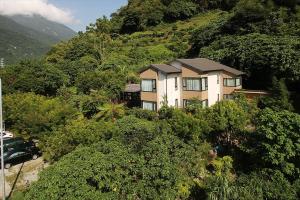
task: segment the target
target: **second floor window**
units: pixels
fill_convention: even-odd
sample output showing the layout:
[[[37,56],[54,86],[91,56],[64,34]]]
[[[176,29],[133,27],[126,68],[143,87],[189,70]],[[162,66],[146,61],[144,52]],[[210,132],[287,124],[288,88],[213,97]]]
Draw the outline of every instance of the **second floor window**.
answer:
[[[239,77],[237,78],[224,78],[223,80],[224,82],[224,86],[230,87],[234,87],[241,86],[241,78]]]
[[[154,79],[143,79],[141,84],[142,90],[142,92],[156,92],[156,80]]]
[[[178,79],[179,78],[175,77],[175,88],[177,91],[178,87]]]
[[[208,89],[208,83],[207,78],[183,78],[183,90],[188,91],[204,91]]]

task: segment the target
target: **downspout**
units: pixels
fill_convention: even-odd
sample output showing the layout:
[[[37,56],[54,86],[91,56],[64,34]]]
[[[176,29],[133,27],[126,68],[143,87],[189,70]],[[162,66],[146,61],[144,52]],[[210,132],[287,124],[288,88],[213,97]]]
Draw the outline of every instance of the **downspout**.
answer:
[[[168,74],[166,74],[166,103],[168,106],[168,83],[167,85],[168,78]]]

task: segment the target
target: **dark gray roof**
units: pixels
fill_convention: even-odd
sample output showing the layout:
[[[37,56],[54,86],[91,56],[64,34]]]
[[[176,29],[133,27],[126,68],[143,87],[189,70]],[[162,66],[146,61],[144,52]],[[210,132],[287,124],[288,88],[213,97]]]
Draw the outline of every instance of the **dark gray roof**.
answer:
[[[141,88],[140,89],[140,84],[127,84],[125,88],[125,92],[131,93],[140,92]]]
[[[149,67],[152,67],[156,69],[165,73],[180,73],[181,71],[181,70],[173,66],[165,64],[153,64]]]
[[[222,70],[236,75],[240,75],[244,74],[243,72],[230,67],[224,65],[214,61],[204,58],[197,58],[193,59],[177,59],[176,61],[200,71],[206,72],[207,71],[217,71]]]

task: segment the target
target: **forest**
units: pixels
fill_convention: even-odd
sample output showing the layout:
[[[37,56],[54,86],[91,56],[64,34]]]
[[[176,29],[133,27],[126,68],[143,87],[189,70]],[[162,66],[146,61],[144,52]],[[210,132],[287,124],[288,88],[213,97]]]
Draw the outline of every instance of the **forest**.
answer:
[[[300,198],[300,27],[300,2],[296,0],[129,0],[127,5],[122,7],[109,18],[104,16],[86,27],[86,32],[81,32],[71,40],[57,44],[41,59],[31,60],[23,60],[16,64],[0,69],[0,73],[3,83],[3,94],[4,117],[6,127],[21,137],[38,139],[43,154],[43,158],[52,165],[41,172],[38,181],[12,196],[12,199],[135,199],[151,199],[266,200],[295,200]],[[262,89],[270,91],[271,95],[250,101],[241,95],[236,95],[234,100],[222,101],[209,108],[203,108],[199,101],[195,101],[183,110],[165,106],[157,113],[136,108],[129,108],[121,101],[122,93],[127,83],[139,83],[138,70],[150,64],[167,62],[177,58],[192,58],[205,57],[236,68],[245,72],[243,87],[249,89]]]

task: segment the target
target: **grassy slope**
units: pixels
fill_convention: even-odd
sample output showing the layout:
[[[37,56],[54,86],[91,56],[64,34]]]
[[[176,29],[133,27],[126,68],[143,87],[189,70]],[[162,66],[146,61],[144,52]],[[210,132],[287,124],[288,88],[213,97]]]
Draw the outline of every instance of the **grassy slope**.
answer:
[[[191,36],[192,31],[197,28],[205,26],[218,19],[225,13],[217,10],[212,12],[203,13],[188,20],[184,21],[180,21],[170,24],[162,24],[158,26],[150,28],[147,31],[139,32],[129,35],[122,35],[113,41],[109,48],[106,51],[104,62],[104,64],[116,64],[120,66],[125,66],[135,70],[151,63],[160,63],[172,60],[173,58],[182,57],[189,48],[188,40]]]

